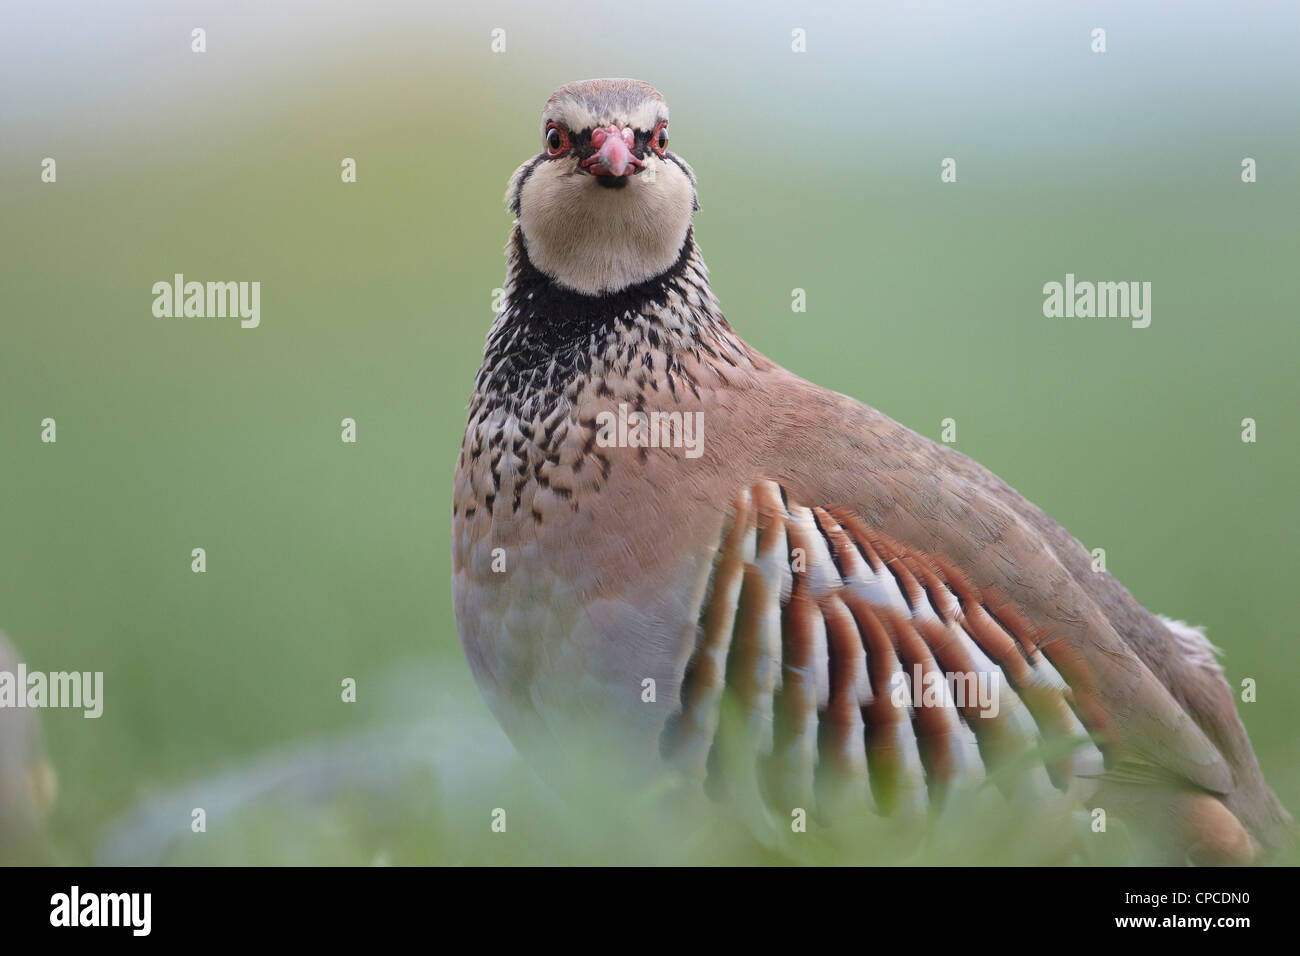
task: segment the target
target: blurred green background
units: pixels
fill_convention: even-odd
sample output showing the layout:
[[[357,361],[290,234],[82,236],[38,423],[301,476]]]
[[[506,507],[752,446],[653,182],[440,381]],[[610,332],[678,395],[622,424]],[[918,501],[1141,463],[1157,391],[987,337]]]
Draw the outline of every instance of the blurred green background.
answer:
[[[1300,646],[1290,605],[1300,502],[1295,266],[1300,248],[1297,10],[1291,3],[1218,5],[1014,4],[745,5],[706,11],[681,1],[592,11],[589,4],[422,4],[82,3],[8,9],[0,46],[0,622],[35,669],[104,671],[105,716],[50,710],[42,719],[62,790],[50,829],[61,861],[386,862],[769,860],[740,836],[646,836],[617,808],[603,829],[549,794],[518,759],[477,696],[457,642],[449,601],[450,482],[511,221],[501,200],[509,173],[538,149],[538,111],[554,86],[586,76],[632,75],[658,85],[673,109],[673,148],[695,166],[701,199],[696,232],[727,317],[754,346],[803,376],[862,399],[933,439],[947,416],[958,421],[958,445],[1064,523],[1151,609],[1209,627],[1231,682],[1256,678],[1259,702],[1239,705],[1266,774],[1291,811],[1300,810]],[[235,320],[153,318],[151,285],[178,272],[196,280],[260,280],[262,327],[244,331]],[[1042,285],[1077,278],[1153,282],[1153,324],[1043,318]],[[190,837],[188,807],[213,804],[207,835]],[[509,836],[489,833],[489,812],[511,808]],[[38,440],[45,416],[58,419],[58,444]],[[357,419],[358,444],[340,442],[341,418]],[[957,159],[958,182],[939,182],[942,158]],[[808,313],[791,314],[792,288],[807,289]],[[342,678],[358,680],[358,702],[340,703]],[[1107,29],[1108,52],[1090,52],[1091,28]],[[1240,182],[1244,156],[1258,160],[1259,182]],[[194,26],[207,29],[208,53],[189,51]],[[342,158],[357,159],[358,183],[340,182]],[[1242,418],[1258,420],[1258,443],[1241,443]],[[193,547],[207,549],[208,573],[190,572]],[[45,156],[57,159],[57,184],[39,181]],[[792,28],[807,30],[807,53],[790,52]],[[490,52],[491,29],[506,30],[506,53]]]

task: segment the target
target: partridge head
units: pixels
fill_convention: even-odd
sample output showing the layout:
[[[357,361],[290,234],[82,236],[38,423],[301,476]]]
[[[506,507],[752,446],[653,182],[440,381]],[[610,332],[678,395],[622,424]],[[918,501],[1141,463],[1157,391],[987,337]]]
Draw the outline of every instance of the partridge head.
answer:
[[[696,203],[691,169],[668,149],[668,109],[661,96],[649,85],[629,79],[570,84],[554,93],[542,111],[542,151],[519,168],[511,180],[507,200],[529,242],[531,261],[562,288],[597,298],[665,273],[678,258]]]
[[[748,787],[774,809],[809,808],[815,819],[842,828],[875,813],[906,822],[940,813],[956,790],[990,780],[1027,818],[1059,806],[1106,807],[1138,824],[1167,860],[1250,860],[1293,839],[1289,818],[1264,781],[1214,653],[1202,633],[1147,611],[1050,517],[974,461],[911,431],[870,407],[802,380],[745,344],[722,315],[694,238],[695,175],[669,147],[667,106],[657,90],[637,80],[572,82],[553,93],[543,109],[539,149],[512,176],[506,200],[517,219],[509,243],[504,301],[489,333],[456,472],[453,508],[453,594],[458,631],[475,679],[520,751],[552,779],[618,757],[637,766],[663,766],[719,795]]]

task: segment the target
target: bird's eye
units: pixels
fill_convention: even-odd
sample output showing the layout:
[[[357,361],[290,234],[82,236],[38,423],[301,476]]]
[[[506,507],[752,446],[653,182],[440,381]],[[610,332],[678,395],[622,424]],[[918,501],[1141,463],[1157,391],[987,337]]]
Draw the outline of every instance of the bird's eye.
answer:
[[[658,155],[663,156],[666,152],[668,141],[668,131],[666,122],[661,122],[656,128],[651,137],[650,143],[652,148]]]
[[[549,157],[557,157],[567,152],[571,145],[568,135],[558,125],[552,124],[547,127],[544,140]]]

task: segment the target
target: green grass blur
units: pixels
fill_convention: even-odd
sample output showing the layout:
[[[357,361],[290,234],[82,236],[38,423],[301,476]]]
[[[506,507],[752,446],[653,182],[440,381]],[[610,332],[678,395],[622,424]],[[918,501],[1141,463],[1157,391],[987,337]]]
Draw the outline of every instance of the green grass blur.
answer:
[[[105,104],[107,116],[47,145],[1,147],[0,242],[0,622],[37,670],[103,670],[107,701],[100,721],[51,710],[43,724],[62,790],[51,828],[60,860],[92,861],[106,830],[140,803],[312,740],[346,739],[390,726],[431,727],[429,746],[460,746],[466,763],[443,760],[383,789],[383,799],[344,794],[312,805],[256,803],[188,843],[188,811],[163,858],[183,862],[760,862],[800,857],[707,828],[658,842],[615,806],[602,818],[551,796],[512,753],[475,693],[454,632],[449,593],[450,481],[510,223],[501,200],[508,174],[536,149],[536,112],[554,84],[583,75],[625,72],[661,84],[674,108],[673,146],[695,166],[702,202],[696,232],[728,318],[751,343],[801,375],[864,400],[933,439],[947,416],[958,420],[958,448],[989,467],[1071,529],[1151,609],[1209,627],[1231,682],[1258,680],[1258,702],[1240,706],[1266,774],[1286,805],[1299,811],[1300,643],[1291,606],[1300,450],[1295,363],[1300,344],[1292,276],[1300,252],[1297,127],[1275,116],[1244,137],[1231,99],[1160,102],[1126,90],[1118,119],[1078,121],[1072,112],[1115,100],[1058,76],[1060,118],[1044,118],[1044,92],[1026,83],[1024,104],[1002,101],[996,123],[946,104],[946,129],[925,124],[926,104],[904,92],[887,106],[828,99],[821,79],[776,68],[719,87],[680,50],[665,65],[641,48],[625,64],[580,60],[572,69],[529,47],[502,66],[486,57],[477,24],[470,40],[429,57],[412,37],[296,52],[296,71],[241,72],[214,56],[196,66],[185,51],[165,61],[162,88],[204,68],[203,95]],[[1152,327],[1135,331],[1119,320],[1045,320],[1040,287],[1073,271],[1080,279],[1147,280],[1154,284]],[[232,320],[154,319],[150,286],[177,271],[195,280],[261,280],[262,327],[244,331]],[[726,110],[726,96],[766,96],[769,113]],[[510,837],[489,833],[489,811],[510,806]],[[1260,158],[1260,183],[1239,182],[1240,156]],[[893,89],[863,65],[862,98]],[[939,184],[939,159],[958,157],[958,184]],[[39,183],[41,156],[58,158],[58,185]],[[937,858],[1002,860],[995,845]],[[342,157],[358,159],[359,183],[339,182]],[[358,703],[339,703],[341,678],[358,679]],[[39,443],[40,421],[57,418],[58,444]],[[359,443],[339,442],[341,418],[357,419]],[[1258,420],[1258,443],[1240,442],[1242,418]],[[208,573],[190,573],[193,547],[207,549]],[[790,312],[792,288],[807,289],[808,313]],[[841,141],[815,131],[834,122],[849,126]],[[500,759],[477,761],[467,734]],[[897,859],[859,846],[855,861]]]

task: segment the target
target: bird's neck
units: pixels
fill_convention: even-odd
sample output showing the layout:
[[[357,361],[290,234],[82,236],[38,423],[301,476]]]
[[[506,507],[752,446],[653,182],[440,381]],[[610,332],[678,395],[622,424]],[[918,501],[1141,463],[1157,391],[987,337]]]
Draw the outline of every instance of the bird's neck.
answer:
[[[507,277],[502,305],[488,336],[484,359],[476,384],[475,405],[502,406],[527,417],[553,407],[562,396],[573,397],[595,376],[669,373],[680,358],[690,354],[748,351],[727,323],[710,288],[705,267],[689,228],[675,263],[658,276],[602,295],[587,295],[563,287],[532,264],[522,232],[516,227],[509,244]]]

